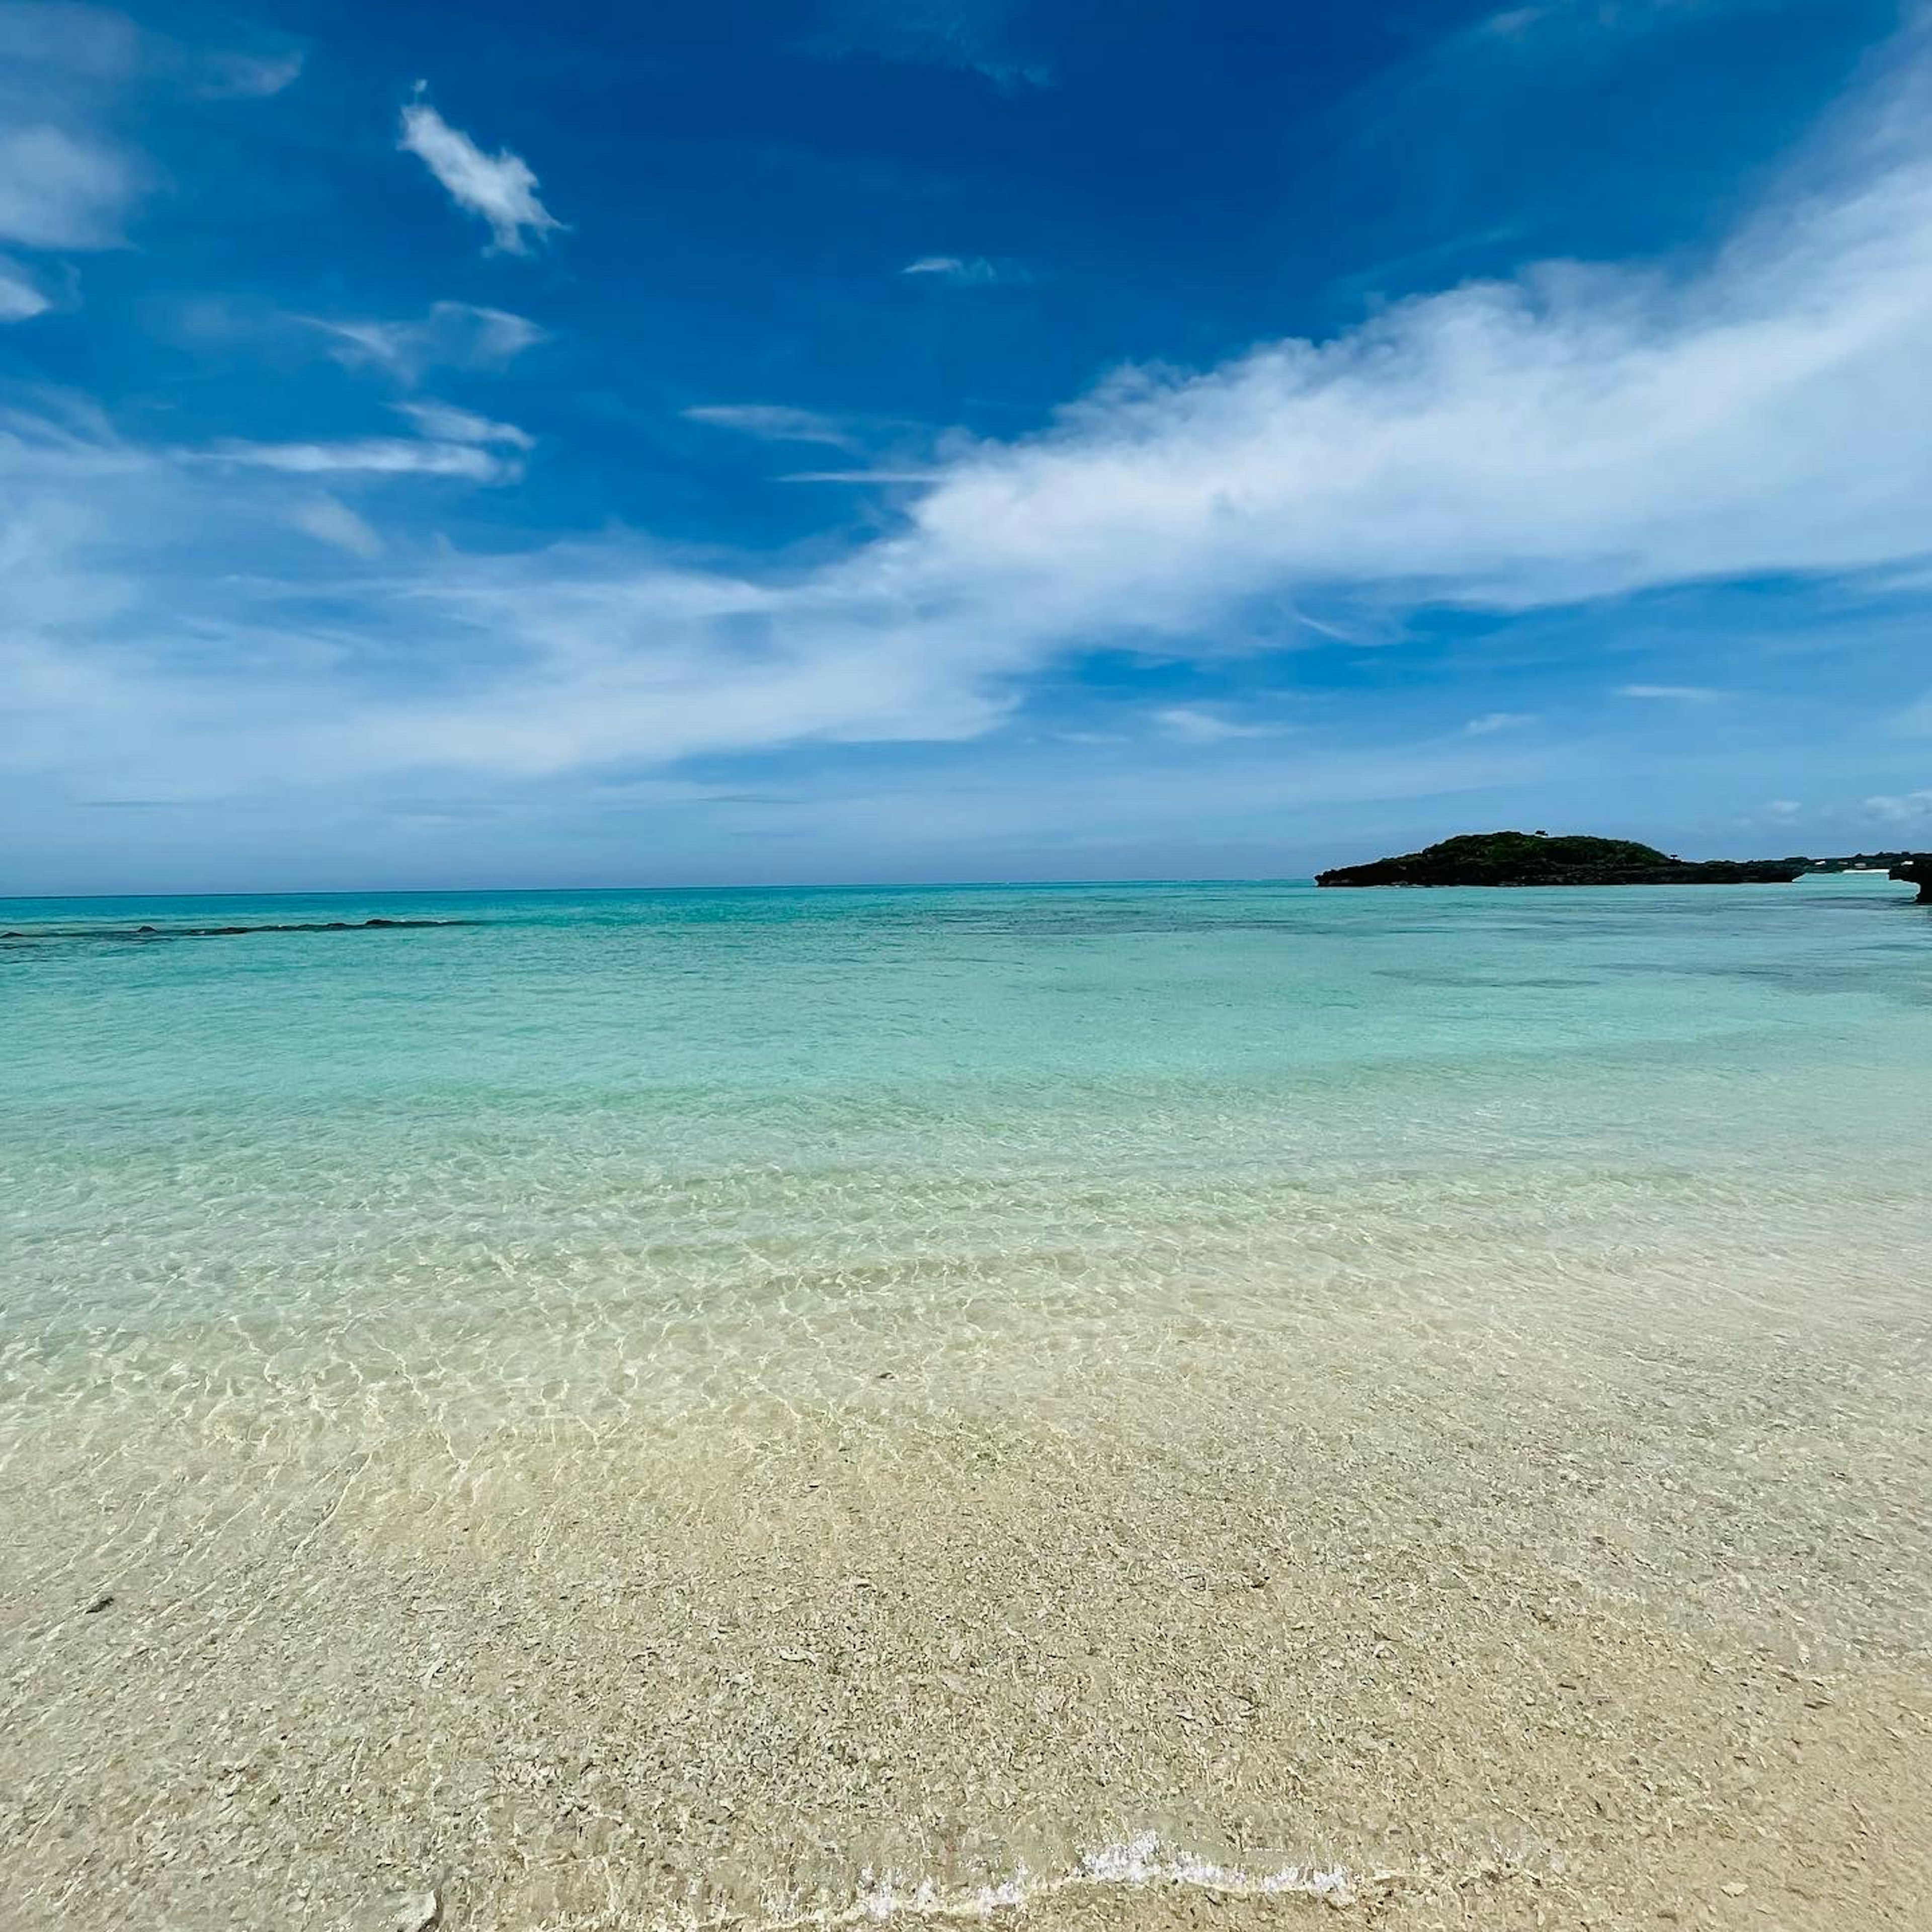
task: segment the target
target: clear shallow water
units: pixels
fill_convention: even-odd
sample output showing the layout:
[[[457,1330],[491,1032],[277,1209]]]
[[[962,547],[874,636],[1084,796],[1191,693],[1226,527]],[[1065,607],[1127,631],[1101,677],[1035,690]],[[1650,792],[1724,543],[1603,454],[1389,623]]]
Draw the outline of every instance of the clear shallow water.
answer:
[[[1276,1320],[1304,1306],[1424,1304],[1460,1282],[1548,1298],[1566,1268],[1595,1269],[1600,1297],[1642,1249],[1665,1274],[1721,1262],[1706,1293],[1784,1251],[1884,1270],[1920,1190],[1932,1104],[1932,920],[1889,882],[1852,878],[1763,890],[1396,894],[1232,886],[21,902],[1,912],[0,994],[8,1101],[0,1121],[10,1326],[0,1384],[16,1402],[133,1396],[146,1380],[241,1392],[257,1370],[355,1381],[439,1364],[444,1400],[646,1402],[662,1413],[765,1384],[801,1394],[842,1385],[880,1335],[919,1330],[928,1359],[1190,1318]],[[443,927],[169,938],[171,929],[376,917],[461,920]]]
[[[1847,878],[1783,889],[1392,893],[1236,886],[20,903],[1,913],[0,1106],[0,1861],[20,1923],[379,1925],[435,1886],[449,1924],[650,1928],[868,1923],[884,1898],[970,1907],[1024,1864],[1052,1885],[1154,1831],[1189,1870],[1322,1871],[1390,1926],[1522,1923],[1510,1874],[1531,1872],[1555,1923],[1648,1923],[1748,1881],[1796,1927],[1925,1923],[1932,1763],[1932,1445],[1923,1396],[1932,1366],[1932,918],[1887,881]],[[339,922],[356,928],[173,938],[170,928]]]

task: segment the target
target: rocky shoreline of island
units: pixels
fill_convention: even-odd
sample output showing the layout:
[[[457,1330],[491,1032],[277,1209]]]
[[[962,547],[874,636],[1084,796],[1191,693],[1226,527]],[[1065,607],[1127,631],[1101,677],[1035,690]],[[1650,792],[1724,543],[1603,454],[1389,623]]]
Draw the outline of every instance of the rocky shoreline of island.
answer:
[[[1932,904],[1932,854],[1921,854],[1906,859],[1889,868],[1887,876],[1894,880],[1918,886],[1917,904]]]
[[[1895,853],[1820,860],[1804,856],[1754,860],[1688,860],[1639,842],[1543,832],[1503,831],[1457,836],[1412,853],[1318,873],[1315,882],[1321,887],[1438,886],[1532,887],[1669,885],[1789,884],[1809,874],[1885,870],[1891,878],[1918,885],[1919,903],[1932,903],[1932,855]]]

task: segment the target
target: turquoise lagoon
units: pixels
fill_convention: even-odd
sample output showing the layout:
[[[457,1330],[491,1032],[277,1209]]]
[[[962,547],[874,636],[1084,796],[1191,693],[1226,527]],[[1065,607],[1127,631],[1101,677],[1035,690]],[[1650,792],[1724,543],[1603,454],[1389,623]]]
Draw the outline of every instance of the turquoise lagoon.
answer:
[[[1322,1300],[1370,1310],[1480,1279],[1493,1297],[1616,1294],[1640,1249],[1720,1286],[1770,1262],[1896,1276],[1894,1242],[1919,1238],[1932,1095],[1932,920],[1900,886],[1854,877],[1777,888],[1349,893],[1250,884],[13,902],[0,914],[7,1104],[0,1117],[10,1319],[4,1385],[18,1426],[44,1401],[102,1401],[162,1376],[179,1400],[218,1385],[238,1400],[256,1362],[290,1375],[382,1378],[394,1357],[438,1368],[446,1401],[636,1402],[663,1414],[766,1387],[832,1392],[913,1334],[932,1376],[1035,1344],[1185,1318],[1260,1319]],[[170,938],[178,928],[376,917],[460,921],[433,928]]]

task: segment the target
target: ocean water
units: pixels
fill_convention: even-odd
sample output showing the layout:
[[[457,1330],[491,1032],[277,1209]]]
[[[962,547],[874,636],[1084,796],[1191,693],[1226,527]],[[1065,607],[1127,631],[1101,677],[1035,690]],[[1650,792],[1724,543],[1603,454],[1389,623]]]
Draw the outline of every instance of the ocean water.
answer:
[[[1932,916],[1889,881],[1852,877],[1776,888],[1378,893],[1264,884],[7,902],[0,938],[0,1492],[16,1559],[7,1624],[22,1862],[45,1923],[80,1899],[249,1922],[220,1874],[265,1858],[314,1888],[313,1922],[359,1923],[364,1892],[436,1867],[481,1899],[548,1872],[556,1913],[585,1910],[572,1876],[697,1917],[714,1874],[730,1900],[858,1897],[862,1858],[952,1859],[961,1880],[1160,1828],[1230,1846],[1231,1790],[1271,1852],[1312,1862],[1346,1840],[1354,1785],[1292,1816],[1264,1763],[1140,1754],[1097,1801],[1073,1796],[1077,1684],[1012,1666],[1040,1766],[963,1716],[873,1710],[863,1736],[951,1738],[900,1796],[875,1806],[880,1765],[848,1790],[729,1753],[666,1687],[715,1638],[727,1684],[787,1659],[872,1683],[1000,1576],[1003,1604],[1050,1574],[1064,1604],[1136,1550],[1287,1549],[1330,1582],[1450,1532],[1518,1566],[1562,1556],[1574,1580],[1754,1644],[1796,1618],[1810,1655],[1917,1657],[1927,1636],[1923,1380],[1932,1363]],[[569,1716],[532,1705],[521,1739],[599,1737],[644,1780],[641,1740],[685,1726],[686,1758],[650,1774],[734,1819],[634,1796],[591,1850],[528,1852],[538,1802],[490,1726],[524,1682],[457,1612],[431,1657],[382,1582],[420,1575],[497,1612],[538,1576],[606,1604],[596,1650],[580,1616],[538,1701],[586,1672],[603,1689]],[[302,1760],[312,1807],[377,1737],[431,1828],[330,1816],[284,1842],[269,1811],[230,1845],[193,1740],[241,1712],[270,1728],[218,1760]],[[746,1608],[777,1550],[815,1603],[896,1562],[903,1615],[863,1640]],[[1126,1684],[1180,1625],[1137,1622],[1124,1582],[1084,1646]],[[368,1659],[388,1657],[401,1703],[292,1731],[270,1708],[293,1682],[344,1713]],[[608,1594],[653,1551],[683,1580],[676,1618]],[[85,1664],[56,1636],[96,1594],[123,1645]],[[1207,1624],[1162,1667],[1177,1682],[1234,1640]],[[850,1482],[843,1527],[806,1527],[792,1510]],[[804,1750],[844,1721],[808,1701],[793,1714]],[[1442,1562],[1418,1557],[1401,1589],[1443,1588]],[[744,1692],[772,1724],[796,1689]],[[81,1768],[104,1844],[76,1823]],[[963,1763],[946,1823],[927,1799]],[[927,1686],[958,1679],[948,1635]],[[190,1850],[162,1857],[157,1807]]]
[[[1759,1242],[1886,1243],[1885,1214],[1921,1198],[1932,1102],[1932,920],[1886,881],[1850,878],[1762,891],[1321,893],[1304,886],[1224,886],[14,903],[0,960],[8,1102],[0,1119],[15,1405],[246,1372],[257,1357],[305,1375],[381,1377],[388,1351],[489,1400],[635,1401],[660,1409],[862,1373],[866,1331],[917,1329],[934,1356],[1190,1312],[1266,1316],[1306,1300],[1426,1296],[1432,1274],[1538,1293],[1541,1266],[1651,1240],[1747,1255]],[[424,928],[170,938],[179,928],[379,918],[458,921]]]

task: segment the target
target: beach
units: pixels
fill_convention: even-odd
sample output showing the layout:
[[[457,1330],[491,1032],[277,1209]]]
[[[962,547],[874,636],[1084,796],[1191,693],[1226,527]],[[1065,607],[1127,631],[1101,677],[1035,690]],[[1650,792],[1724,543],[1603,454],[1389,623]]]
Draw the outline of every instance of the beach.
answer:
[[[0,1621],[0,1923],[192,1926],[778,1927],[1015,1916],[1028,1924],[1917,1927],[1932,1916],[1932,1308],[1923,1157],[1932,1112],[1932,931],[1904,887],[1850,878],[1777,888],[1334,895],[1270,886],[22,904],[1,964],[14,1096],[0,1132],[8,1215],[0,1508],[10,1555]],[[308,922],[359,929],[168,939],[166,928]]]

